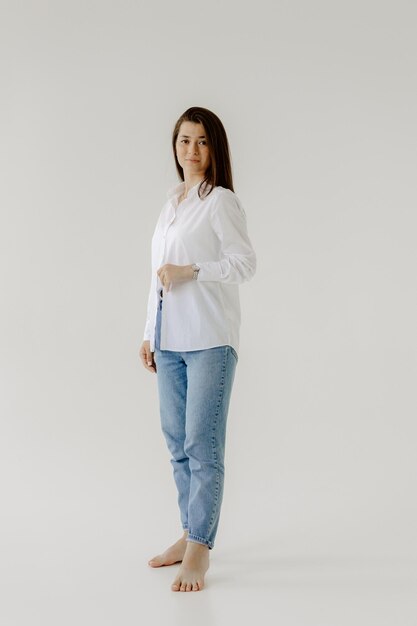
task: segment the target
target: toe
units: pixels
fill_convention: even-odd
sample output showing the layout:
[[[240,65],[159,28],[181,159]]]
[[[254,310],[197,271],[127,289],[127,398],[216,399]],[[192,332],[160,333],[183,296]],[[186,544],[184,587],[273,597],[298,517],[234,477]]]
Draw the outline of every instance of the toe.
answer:
[[[186,583],[184,582],[182,582],[180,588],[181,591],[186,591]]]
[[[186,587],[186,591],[191,591],[192,589],[192,583],[190,582],[188,583],[187,583]]]
[[[179,591],[180,587],[180,585],[178,581],[174,581],[174,582],[171,587],[172,590],[175,591]]]

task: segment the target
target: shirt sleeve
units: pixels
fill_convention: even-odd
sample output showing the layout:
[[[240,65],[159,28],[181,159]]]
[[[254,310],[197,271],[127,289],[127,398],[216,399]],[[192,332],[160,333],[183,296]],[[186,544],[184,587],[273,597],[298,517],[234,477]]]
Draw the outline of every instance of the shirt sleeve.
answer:
[[[256,272],[256,255],[248,235],[247,228],[246,214],[236,194],[231,189],[225,189],[220,195],[212,214],[212,225],[221,243],[221,260],[195,262],[200,268],[197,281],[219,281],[223,283],[236,284],[250,280]]]
[[[150,320],[148,316],[145,326],[145,328],[142,341],[149,340],[150,340],[151,336],[151,333]]]
[[[143,335],[143,340],[150,340],[151,334],[151,329],[149,312],[148,311],[147,315],[144,332]]]
[[[143,336],[143,340],[150,340],[151,336],[151,320],[150,322],[151,317],[150,313],[151,305],[151,299],[152,291],[154,286],[153,283],[152,276],[151,274],[150,287],[148,297],[147,306],[147,310],[145,326]]]
[[[163,215],[165,209],[165,205],[160,214],[153,233],[151,243],[151,248],[150,261],[151,271],[149,283],[150,284],[148,298],[147,302],[146,317],[145,327],[143,333],[143,340],[150,340],[152,332],[151,323],[151,313],[152,297],[156,288],[155,279],[152,263],[152,248],[154,239],[156,236],[158,231],[158,227]]]

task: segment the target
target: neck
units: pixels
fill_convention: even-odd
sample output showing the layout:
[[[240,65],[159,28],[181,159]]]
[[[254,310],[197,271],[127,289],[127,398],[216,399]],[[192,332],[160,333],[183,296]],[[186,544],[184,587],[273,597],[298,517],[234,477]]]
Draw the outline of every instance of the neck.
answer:
[[[193,187],[203,180],[204,177],[198,176],[194,177],[185,177],[185,186],[183,194],[185,196],[187,196],[189,189]]]

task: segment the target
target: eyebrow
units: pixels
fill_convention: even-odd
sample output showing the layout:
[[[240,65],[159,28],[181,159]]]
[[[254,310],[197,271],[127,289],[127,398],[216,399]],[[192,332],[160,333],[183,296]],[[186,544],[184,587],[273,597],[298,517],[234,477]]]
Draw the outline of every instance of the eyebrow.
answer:
[[[180,135],[180,137],[190,138],[190,136],[186,135]],[[206,138],[206,136],[202,135],[204,136],[200,136],[197,138]]]

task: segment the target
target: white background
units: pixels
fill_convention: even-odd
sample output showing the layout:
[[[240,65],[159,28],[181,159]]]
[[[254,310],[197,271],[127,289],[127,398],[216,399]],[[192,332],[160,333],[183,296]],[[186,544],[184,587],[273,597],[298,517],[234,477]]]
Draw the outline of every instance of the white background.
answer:
[[[415,624],[416,506],[416,376],[417,372],[416,221],[416,10],[414,2],[326,1],[226,3],[58,2],[1,1],[0,32],[0,209],[0,341],[1,621],[6,625],[178,624],[229,625],[233,620],[291,625]],[[224,123],[231,146],[235,189],[247,212],[249,234],[259,261],[256,276],[240,288],[242,312],[241,347],[229,414],[223,508],[205,589],[198,593],[173,593],[169,588],[179,566],[154,570],[146,562],[181,536],[181,528],[169,456],[159,425],[157,379],[139,362],[150,276],[150,239],[168,187],[177,182],[170,137],[176,120],[191,105],[212,109]]]

